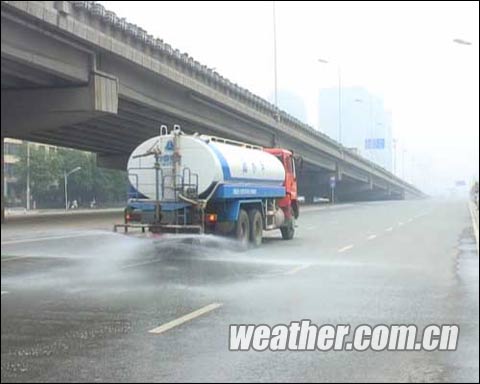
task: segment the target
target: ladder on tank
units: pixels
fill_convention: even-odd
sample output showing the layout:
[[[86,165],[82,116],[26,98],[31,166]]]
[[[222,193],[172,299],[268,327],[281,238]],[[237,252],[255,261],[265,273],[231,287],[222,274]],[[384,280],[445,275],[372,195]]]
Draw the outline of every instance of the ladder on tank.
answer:
[[[198,174],[191,172],[190,168],[186,167],[182,171],[182,175],[179,175],[178,179],[180,183],[175,183],[174,192],[174,201],[176,204],[185,203],[185,198],[193,200],[198,200]],[[187,206],[183,206],[182,208],[175,210],[175,225],[183,225],[185,226],[189,224],[189,210]],[[193,211],[192,213],[190,209],[190,215],[193,215]]]

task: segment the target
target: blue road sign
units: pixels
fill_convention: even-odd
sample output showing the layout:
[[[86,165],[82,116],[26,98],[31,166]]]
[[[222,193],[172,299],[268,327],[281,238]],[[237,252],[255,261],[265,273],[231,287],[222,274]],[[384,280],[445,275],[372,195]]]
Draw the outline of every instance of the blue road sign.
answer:
[[[368,138],[370,139],[365,139],[365,149],[385,149],[385,139],[381,138]]]
[[[329,181],[330,185],[330,188],[333,188],[331,189],[335,188],[336,184],[336,180],[335,176],[331,176]]]

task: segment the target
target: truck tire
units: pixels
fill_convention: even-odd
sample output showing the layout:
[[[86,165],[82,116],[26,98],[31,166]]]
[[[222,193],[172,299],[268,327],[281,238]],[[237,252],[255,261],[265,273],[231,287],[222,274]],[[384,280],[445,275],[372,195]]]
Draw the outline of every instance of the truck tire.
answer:
[[[250,241],[254,247],[258,247],[261,245],[263,236],[263,217],[258,209],[252,209],[249,213],[250,235]]]
[[[293,239],[295,231],[293,219],[285,226],[280,228],[283,240],[289,240]]]
[[[250,230],[249,219],[247,212],[243,209],[241,209],[239,213],[238,222],[237,220],[235,231],[235,237],[241,244],[241,245],[246,247],[248,244],[250,234]]]

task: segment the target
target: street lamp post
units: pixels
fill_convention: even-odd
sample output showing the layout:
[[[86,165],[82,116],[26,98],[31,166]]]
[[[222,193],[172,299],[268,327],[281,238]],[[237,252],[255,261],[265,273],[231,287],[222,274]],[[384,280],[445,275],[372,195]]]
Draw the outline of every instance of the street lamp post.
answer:
[[[397,139],[393,139],[393,172],[397,177]]]
[[[417,183],[417,173],[418,169],[416,167],[417,163],[414,155],[411,155],[410,160],[410,183],[414,185],[418,184]]]
[[[83,168],[79,167],[77,167],[68,172],[66,171],[64,171],[64,183],[65,201],[65,211],[68,211],[68,177],[74,173],[79,171]]]
[[[338,140],[341,145],[342,143],[342,83],[341,66],[337,62],[338,87]],[[327,64],[331,63],[327,60],[321,58],[317,61],[323,64]]]
[[[341,68],[339,64],[338,64],[337,68],[338,74],[338,111],[339,117],[338,115],[339,137],[339,143],[342,144],[342,89]]]
[[[275,107],[279,108],[278,107],[278,89],[277,68],[277,41],[276,20],[276,16],[275,1],[272,2],[273,20],[273,39],[274,61],[274,89]]]
[[[31,207],[31,202],[30,173],[30,155],[31,157],[30,148],[30,144],[27,140],[26,146],[27,152],[27,157],[26,161],[27,165],[26,186],[26,210],[29,211]]]

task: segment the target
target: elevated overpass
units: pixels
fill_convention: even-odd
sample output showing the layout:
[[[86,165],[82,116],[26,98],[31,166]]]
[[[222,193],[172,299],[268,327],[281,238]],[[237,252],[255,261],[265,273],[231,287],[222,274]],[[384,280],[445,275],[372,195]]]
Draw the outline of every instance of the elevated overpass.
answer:
[[[334,174],[337,178],[337,197],[342,200],[395,199],[423,196],[422,192],[379,166],[348,150],[338,143],[277,108],[268,102],[224,78],[218,73],[124,19],[93,1],[1,1],[1,137],[11,137],[96,152],[100,166],[124,169],[128,155],[138,143],[158,133],[160,124],[181,124],[183,131],[217,135],[262,145],[290,148],[304,158],[304,166],[299,175],[299,189],[308,199],[328,193],[328,178]]]

